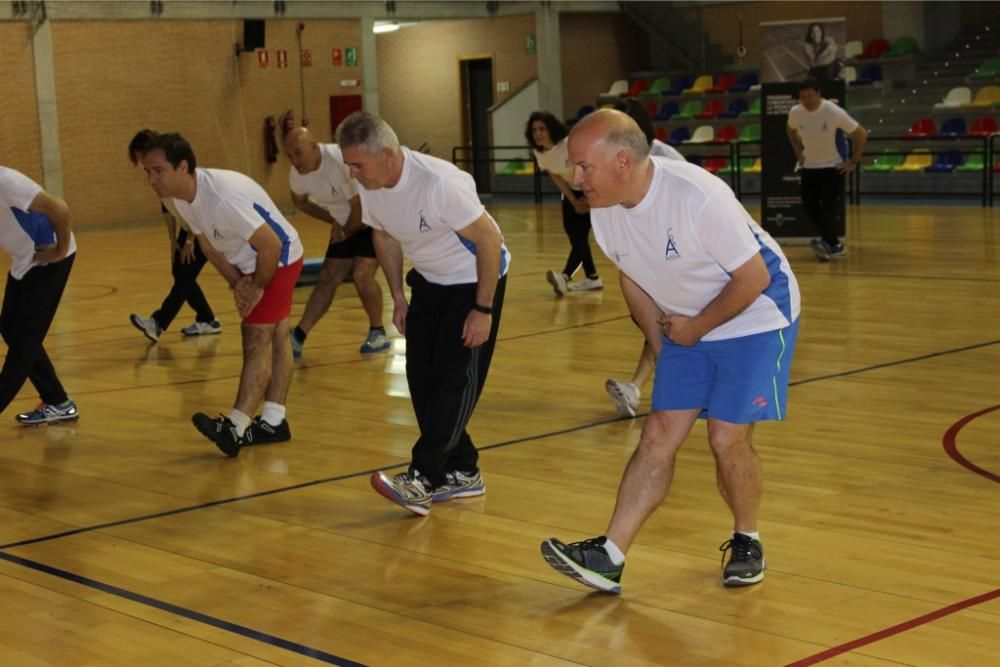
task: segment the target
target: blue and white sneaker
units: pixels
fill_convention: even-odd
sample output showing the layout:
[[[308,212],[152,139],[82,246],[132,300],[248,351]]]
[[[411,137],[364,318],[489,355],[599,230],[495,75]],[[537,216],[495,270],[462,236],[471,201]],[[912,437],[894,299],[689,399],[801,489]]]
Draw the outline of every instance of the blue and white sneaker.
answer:
[[[431,494],[432,502],[443,502],[453,498],[461,498],[479,496],[485,494],[485,483],[479,471],[468,473],[456,470],[447,472],[445,484],[434,488]]]
[[[157,342],[162,330],[158,323],[153,317],[146,318],[134,313],[130,315],[130,321],[136,329],[143,333],[151,342]]]
[[[374,472],[370,479],[371,486],[381,495],[393,502],[420,516],[424,516],[429,513],[431,502],[430,483],[417,470],[410,472],[399,473],[390,478],[381,472]]]
[[[71,400],[58,405],[53,405],[41,403],[33,410],[29,412],[17,414],[16,419],[19,423],[26,426],[73,421],[79,419],[79,413],[75,403]]]
[[[360,348],[360,352],[365,354],[385,351],[391,347],[391,342],[383,331],[370,330],[366,340]]]

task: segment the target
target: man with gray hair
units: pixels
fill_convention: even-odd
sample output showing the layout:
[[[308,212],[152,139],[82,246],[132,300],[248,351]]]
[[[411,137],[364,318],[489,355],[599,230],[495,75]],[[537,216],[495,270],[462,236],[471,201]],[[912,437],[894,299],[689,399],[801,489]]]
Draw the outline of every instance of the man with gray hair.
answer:
[[[724,586],[746,586],[762,581],[766,564],[756,521],[762,492],[760,463],[750,441],[756,421],[783,419],[800,306],[799,289],[786,258],[774,240],[752,219],[722,180],[692,164],[649,155],[647,139],[633,119],[618,111],[602,110],[585,117],[570,134],[569,155],[575,166],[574,177],[592,206],[593,227],[598,244],[621,271],[621,286],[630,310],[657,357],[651,412],[621,480],[614,512],[605,535],[567,544],[552,537],[541,544],[542,556],[557,570],[595,589],[618,593],[626,554],[641,526],[664,499],[670,487],[676,455],[698,418],[706,418],[710,447],[715,457],[718,486],[734,517],[734,532],[719,550],[732,552],[723,572]]]
[[[486,487],[478,467],[478,453],[466,429],[486,380],[499,326],[510,256],[499,228],[479,200],[472,177],[450,163],[401,147],[394,131],[383,119],[363,111],[348,116],[337,130],[337,142],[359,188],[363,222],[374,229],[374,245],[393,299],[393,322],[407,341],[406,375],[420,434],[413,448],[409,470],[390,477],[380,471],[372,474],[371,485],[383,496],[418,515],[428,515],[432,502],[482,495]],[[408,303],[403,286],[403,254],[414,265],[405,278],[412,291]]]

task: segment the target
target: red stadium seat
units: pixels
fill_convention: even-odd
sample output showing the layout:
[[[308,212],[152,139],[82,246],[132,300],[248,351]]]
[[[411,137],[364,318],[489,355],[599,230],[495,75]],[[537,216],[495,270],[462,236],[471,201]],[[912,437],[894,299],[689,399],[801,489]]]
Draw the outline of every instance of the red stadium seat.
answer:
[[[627,93],[622,95],[624,97],[636,97],[646,90],[650,87],[650,82],[645,79],[635,79],[631,84]]]
[[[715,136],[715,141],[722,142],[728,142],[735,141],[739,135],[739,131],[736,126],[729,124],[731,125],[726,125],[718,129]]]
[[[873,59],[878,58],[890,49],[889,43],[884,38],[879,38],[872,41],[858,57],[860,59]]]
[[[695,114],[693,118],[700,119],[713,119],[720,113],[725,112],[725,105],[723,101],[719,99],[713,99],[706,104],[701,112]]]
[[[983,116],[976,119],[973,123],[970,130],[970,134],[982,136],[988,136],[999,131],[997,118],[990,116]]]
[[[666,128],[662,127],[656,127],[656,138],[662,142],[666,143],[668,139],[668,134]]]
[[[735,74],[727,73],[720,76],[713,87],[710,88],[705,92],[715,94],[719,94],[727,92],[732,86],[736,84],[736,79]]]
[[[913,137],[920,137],[933,135],[937,133],[937,130],[934,119],[930,117],[924,117],[914,121],[907,133],[908,136]]]
[[[702,163],[703,168],[711,173],[715,174],[728,167],[729,163],[728,159],[724,158],[714,157],[706,160]]]

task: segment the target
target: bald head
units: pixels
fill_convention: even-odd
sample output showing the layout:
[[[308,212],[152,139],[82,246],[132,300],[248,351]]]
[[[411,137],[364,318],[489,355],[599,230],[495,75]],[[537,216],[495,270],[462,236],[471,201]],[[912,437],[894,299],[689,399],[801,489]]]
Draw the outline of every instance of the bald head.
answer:
[[[316,170],[320,165],[321,157],[318,144],[306,127],[297,127],[287,133],[284,140],[284,150],[291,163],[300,174],[305,174]]]
[[[652,166],[649,160],[649,145],[645,135],[636,122],[628,115],[617,110],[603,109],[588,115],[575,126],[569,136],[569,156],[574,165],[574,182],[582,187],[591,207],[605,207],[620,204],[630,206],[640,201],[648,186]]]

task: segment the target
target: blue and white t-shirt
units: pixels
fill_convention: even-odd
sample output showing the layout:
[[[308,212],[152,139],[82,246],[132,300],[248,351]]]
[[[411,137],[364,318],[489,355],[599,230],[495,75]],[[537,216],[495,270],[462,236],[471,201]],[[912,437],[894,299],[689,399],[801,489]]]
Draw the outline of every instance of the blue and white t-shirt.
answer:
[[[42,190],[40,185],[16,170],[0,166],[0,245],[11,257],[10,276],[19,281],[36,264],[33,258],[37,249],[43,246],[55,245],[57,241],[51,221],[43,214],[29,210],[30,205]],[[72,255],[76,250],[75,238],[71,233],[67,256]]]
[[[771,276],[770,285],[742,312],[709,332],[702,340],[711,341],[741,337],[787,327],[798,318],[800,311],[800,293],[796,279],[780,247],[769,234],[754,221],[722,180],[698,166],[662,157],[651,157],[655,172],[649,189],[641,201],[631,209],[620,206],[591,209],[591,218],[596,240],[607,256],[651,297],[663,312],[693,317],[701,312],[730,283],[730,273],[760,253]]]
[[[461,236],[461,230],[474,222],[486,211],[479,199],[473,178],[449,162],[402,148],[404,158],[401,178],[393,187],[368,190],[359,182],[359,189],[362,205],[362,220],[365,224],[386,232],[401,244],[404,254],[423,277],[430,282],[443,285],[478,283],[475,248],[473,243]],[[511,255],[505,245],[501,243],[500,276],[506,275]],[[493,225],[500,229],[495,220],[487,214]]]
[[[243,274],[255,272],[257,253],[248,241],[255,231],[263,224],[268,224],[278,237],[282,245],[279,257],[279,267],[295,263],[303,256],[303,248],[296,230],[285,218],[263,188],[250,178],[238,172],[219,169],[209,169],[198,167],[195,172],[197,187],[195,198],[191,203],[176,198],[172,200],[178,212],[196,234],[204,235],[211,245]]]

